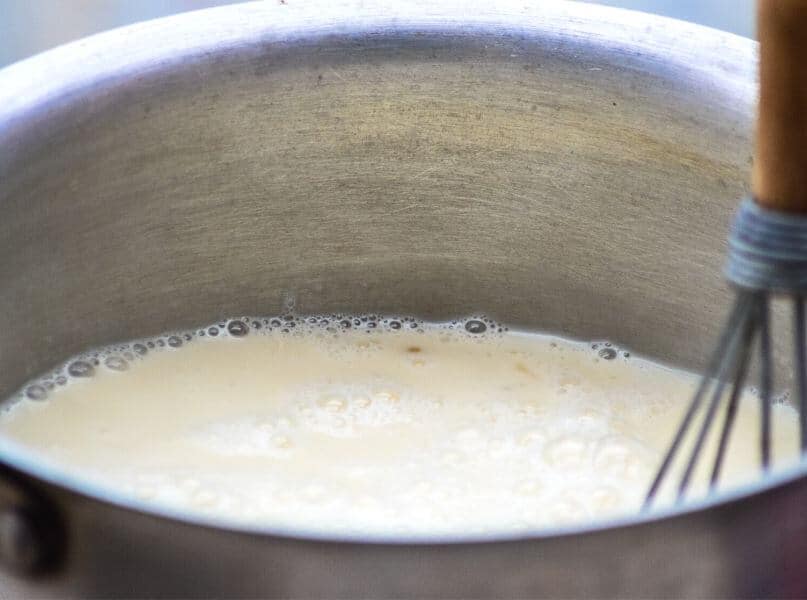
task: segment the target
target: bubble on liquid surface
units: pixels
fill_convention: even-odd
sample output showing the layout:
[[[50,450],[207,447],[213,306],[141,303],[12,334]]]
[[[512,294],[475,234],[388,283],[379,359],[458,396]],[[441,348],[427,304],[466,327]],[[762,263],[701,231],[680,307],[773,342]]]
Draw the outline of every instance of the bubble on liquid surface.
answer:
[[[68,365],[68,374],[74,377],[90,377],[94,374],[95,370],[93,366],[90,362],[83,360],[77,360]]]
[[[547,443],[544,452],[544,454],[547,464],[565,469],[577,469],[583,466],[586,461],[586,455],[587,445],[585,439],[575,436],[568,435],[557,438]]]
[[[344,411],[346,407],[346,403],[344,398],[337,396],[329,396],[324,398],[321,402],[322,407],[330,412],[340,412]]]
[[[32,400],[38,401],[43,400],[47,397],[48,393],[44,386],[38,384],[34,384],[27,387],[25,393],[26,397]]]
[[[109,369],[117,371],[124,371],[128,369],[129,365],[127,361],[123,358],[118,356],[111,356],[105,359],[104,364]]]
[[[181,337],[176,335],[171,335],[173,336],[169,336],[167,342],[169,347],[175,348],[179,348],[183,345],[183,341]]]
[[[282,435],[279,435],[272,438],[272,442],[275,447],[287,449],[292,447],[292,442],[290,438]]]
[[[599,512],[611,512],[619,508],[624,501],[623,496],[618,490],[608,487],[601,487],[594,490],[591,494],[591,503],[594,509]]]
[[[601,358],[605,360],[612,360],[617,357],[617,352],[614,348],[610,347],[604,347],[599,350],[598,355]]]
[[[249,329],[245,323],[239,320],[231,320],[227,325],[227,330],[230,335],[237,337],[242,337],[248,334]]]
[[[487,329],[487,325],[483,321],[476,319],[473,319],[466,321],[465,326],[466,331],[473,334],[479,334],[484,333]]]

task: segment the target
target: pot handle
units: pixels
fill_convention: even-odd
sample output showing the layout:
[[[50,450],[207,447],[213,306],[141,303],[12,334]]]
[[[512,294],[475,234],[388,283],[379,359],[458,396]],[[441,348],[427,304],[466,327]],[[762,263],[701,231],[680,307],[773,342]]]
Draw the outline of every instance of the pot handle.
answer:
[[[807,0],[757,0],[757,28],[760,45],[760,90],[753,175],[753,194],[758,203],[767,208],[792,213],[807,214]]]
[[[66,529],[60,512],[54,503],[48,499],[17,472],[0,463],[0,567],[6,571],[22,576],[32,577],[51,573],[63,564],[65,549]]]

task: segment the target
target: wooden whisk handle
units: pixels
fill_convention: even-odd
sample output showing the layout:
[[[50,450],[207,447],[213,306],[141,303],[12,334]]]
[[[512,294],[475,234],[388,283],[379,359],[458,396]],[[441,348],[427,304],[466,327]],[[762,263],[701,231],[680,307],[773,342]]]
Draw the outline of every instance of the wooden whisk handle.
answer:
[[[753,177],[753,193],[758,203],[767,208],[792,213],[807,214],[807,0],[757,0],[758,34],[760,45],[760,91]]]

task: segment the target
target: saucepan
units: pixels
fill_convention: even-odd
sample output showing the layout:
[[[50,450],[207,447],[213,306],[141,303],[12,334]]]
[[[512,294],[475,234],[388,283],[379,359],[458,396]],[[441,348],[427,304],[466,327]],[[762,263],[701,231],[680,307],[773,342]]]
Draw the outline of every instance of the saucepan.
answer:
[[[578,3],[507,0],[278,0],[221,7],[117,29],[53,50],[0,70],[0,397],[9,395],[32,376],[88,347],[190,327],[230,315],[280,313],[291,297],[301,314],[341,311],[415,315],[437,320],[484,311],[509,326],[550,331],[583,339],[608,339],[668,364],[697,370],[714,340],[730,294],[720,277],[728,216],[746,187],[756,89],[756,45],[748,39],[656,16]],[[285,597],[782,596],[807,594],[807,482],[800,468],[720,497],[679,509],[588,526],[520,535],[375,541],[220,525],[174,514],[84,484],[0,442],[0,558],[9,588],[27,596],[280,596]]]

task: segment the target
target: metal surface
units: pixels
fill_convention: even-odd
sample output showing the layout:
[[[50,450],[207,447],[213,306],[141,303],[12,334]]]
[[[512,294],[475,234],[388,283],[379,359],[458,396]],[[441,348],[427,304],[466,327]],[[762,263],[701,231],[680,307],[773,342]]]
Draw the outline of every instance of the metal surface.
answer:
[[[484,311],[511,325],[543,328],[584,338],[606,338],[677,365],[698,366],[709,348],[728,297],[719,276],[729,215],[746,177],[754,94],[755,46],[748,40],[682,23],[594,6],[547,2],[299,2],[287,0],[213,9],[119,30],[61,48],[0,71],[0,393],[11,392],[30,377],[85,347],[205,323],[224,315],[276,313],[292,298],[299,313],[343,310],[414,314],[437,319]],[[802,558],[807,554],[807,484],[797,477],[776,487],[687,513],[572,534],[467,543],[371,544],[227,530],[152,514],[67,478],[0,440],[2,460],[24,474],[63,511],[68,544],[63,568],[46,580],[33,580],[24,593],[92,595],[461,596],[749,596],[807,594]]]

